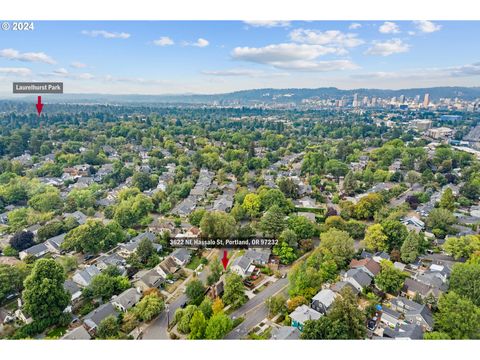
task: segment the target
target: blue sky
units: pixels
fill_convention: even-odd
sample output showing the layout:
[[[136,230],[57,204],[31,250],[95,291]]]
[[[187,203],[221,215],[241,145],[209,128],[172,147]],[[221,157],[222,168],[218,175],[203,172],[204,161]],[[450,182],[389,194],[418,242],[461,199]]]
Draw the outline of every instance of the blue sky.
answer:
[[[244,22],[236,21],[144,21],[140,22],[116,21],[37,21],[33,31],[0,31],[0,94],[7,95],[11,90],[11,81],[64,81],[65,92],[74,93],[151,94],[184,93],[214,93],[264,87],[286,88],[335,86],[341,88],[396,88],[435,86],[480,86],[480,48],[477,44],[480,31],[480,22],[402,21],[323,21],[313,22],[291,21]]]

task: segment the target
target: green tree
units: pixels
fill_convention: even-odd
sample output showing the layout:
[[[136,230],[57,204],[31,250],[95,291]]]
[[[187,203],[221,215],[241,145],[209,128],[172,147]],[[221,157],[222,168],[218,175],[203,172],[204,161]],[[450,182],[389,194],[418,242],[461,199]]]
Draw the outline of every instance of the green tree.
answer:
[[[451,188],[447,188],[442,195],[439,204],[440,208],[446,209],[449,211],[453,212],[455,208],[455,197]]]
[[[343,191],[348,195],[353,195],[356,191],[358,187],[358,183],[355,177],[355,174],[351,171],[349,171],[345,177],[343,184]]]
[[[430,332],[424,333],[423,339],[426,340],[451,340],[451,338],[448,334],[441,332],[433,331],[435,332]]]
[[[207,326],[207,322],[204,315],[202,311],[198,310],[196,310],[193,315],[190,321],[190,326],[189,324],[190,330],[189,339],[203,339],[205,336],[205,331]]]
[[[197,279],[198,280],[192,280],[187,284],[185,294],[186,292],[187,297],[189,300],[189,304],[194,305],[200,305],[204,298],[205,289],[202,282],[201,281]]]
[[[108,301],[112,296],[118,294],[127,289],[131,287],[128,278],[119,275],[118,272],[114,273],[109,273],[110,270],[107,268],[101,273],[97,275],[92,279],[90,284],[83,291],[84,296],[88,298],[100,298],[104,301]],[[117,270],[113,266],[112,272]]]
[[[296,260],[297,256],[294,249],[286,242],[284,241],[279,241],[279,243],[273,247],[272,253],[280,258],[280,262],[283,264],[289,264]]]
[[[230,237],[234,234],[236,222],[232,215],[219,211],[213,211],[205,213],[200,223],[200,227],[203,235],[213,238],[226,238]]]
[[[4,301],[7,296],[13,293],[21,291],[23,288],[23,284],[24,280],[28,273],[28,268],[24,264],[13,266],[8,265],[4,264],[0,264],[0,303]]]
[[[198,209],[195,209],[189,216],[189,222],[194,226],[200,226],[201,221],[206,212],[206,210],[202,208]]]
[[[274,296],[272,296],[266,299],[265,303],[269,312],[269,317],[273,317],[278,314],[282,313],[286,311],[286,301],[285,297],[281,294]]]
[[[25,280],[22,296],[24,303],[24,308],[27,313],[31,315],[34,320],[42,320],[52,324],[58,321],[67,305],[69,304],[70,296],[63,286],[65,279],[65,274],[63,268],[52,259],[41,259],[36,261],[31,273]]]
[[[226,315],[221,312],[212,316],[208,322],[205,332],[205,339],[222,339],[231,331],[233,327],[233,323],[231,319]]]
[[[354,208],[354,217],[358,219],[372,219],[376,211],[377,211],[382,207],[384,203],[384,199],[380,194],[376,193],[371,193],[361,198]]]
[[[302,216],[291,216],[288,220],[288,228],[295,232],[299,240],[300,239],[307,239],[311,238],[315,235],[316,231],[316,224],[313,223],[308,219]]]
[[[375,224],[368,227],[365,234],[365,240],[364,238],[366,248],[372,251],[381,251],[386,250],[388,237],[385,235],[383,227],[381,224]]]
[[[262,217],[260,223],[260,228],[265,234],[276,237],[280,234],[285,227],[285,215],[281,209],[278,205],[273,205]]]
[[[393,263],[388,260],[382,260],[380,264],[381,266],[381,270],[375,278],[375,283],[378,288],[383,291],[390,293],[396,294],[403,286],[406,275],[401,271],[393,266]]]
[[[207,278],[207,283],[208,285],[212,285],[217,282],[220,278],[223,271],[223,266],[217,256],[210,262],[209,268],[210,266],[210,273]]]
[[[234,309],[238,308],[246,302],[245,288],[243,284],[242,277],[234,273],[230,273],[232,274],[227,275],[225,281],[224,293],[222,299],[225,305],[230,305]]]
[[[113,339],[117,338],[120,330],[120,327],[117,319],[113,316],[108,316],[108,317],[102,320],[99,325],[96,333],[98,338],[103,339]]]
[[[457,260],[463,257],[466,258],[470,257],[473,253],[480,250],[480,237],[477,235],[465,235],[467,236],[455,237],[451,237],[447,238],[443,246],[443,248],[446,252],[450,254]]]
[[[283,232],[279,235],[279,239],[278,240],[287,244],[292,247],[297,247],[298,245],[298,239],[297,235],[293,230],[289,229],[286,229],[282,231]]]
[[[153,294],[146,295],[142,298],[140,302],[135,306],[135,311],[139,319],[143,321],[150,321],[162,311],[165,307],[163,300],[156,294],[152,293]]]
[[[477,306],[480,306],[480,263],[472,261],[467,261],[467,263],[455,263],[452,269],[450,280],[450,290],[453,291],[459,295],[469,299]]]
[[[210,297],[205,297],[202,302],[199,306],[199,310],[202,311],[203,314],[207,320],[213,315],[213,311],[212,307],[213,303]]]
[[[323,251],[331,254],[333,259],[338,267],[343,267],[350,261],[353,256],[355,252],[354,245],[354,241],[347,232],[343,231],[333,228],[332,228],[325,232],[320,235],[320,249]]]
[[[247,214],[252,218],[256,217],[259,213],[261,205],[261,200],[259,195],[252,193],[248,193],[245,197],[242,204],[242,207]]]
[[[404,241],[400,249],[401,253],[401,260],[408,264],[414,262],[417,258],[419,254],[420,249],[422,240],[422,235],[418,234],[411,230],[408,235]]]
[[[140,261],[144,264],[148,262],[151,257],[151,256],[155,254],[155,249],[153,246],[152,242],[147,238],[143,238],[139,243],[137,249],[136,248],[136,253]]]
[[[436,330],[445,333],[453,339],[476,339],[480,338],[480,308],[474,304],[471,300],[464,298],[452,291],[441,296],[438,302],[438,311],[434,314]]]
[[[397,220],[386,220],[381,223],[383,231],[387,237],[387,248],[389,252],[395,249],[400,249],[403,243],[408,235],[408,230],[404,224]]]
[[[456,223],[456,219],[452,212],[446,209],[440,208],[434,208],[429,214],[426,220],[426,224],[438,237],[443,237],[450,232],[451,226]]]

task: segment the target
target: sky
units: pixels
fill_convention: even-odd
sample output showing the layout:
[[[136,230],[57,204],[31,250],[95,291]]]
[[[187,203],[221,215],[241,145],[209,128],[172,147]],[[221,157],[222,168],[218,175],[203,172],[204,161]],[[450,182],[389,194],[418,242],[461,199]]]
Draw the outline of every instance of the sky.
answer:
[[[35,21],[33,31],[13,31],[11,21],[9,30],[0,30],[0,95],[11,95],[13,81],[64,81],[64,93],[145,94],[176,94],[189,93],[210,94],[257,88],[327,87],[332,86],[343,89],[364,88],[394,89],[439,86],[480,86],[480,48],[478,44],[480,21],[247,21]]]

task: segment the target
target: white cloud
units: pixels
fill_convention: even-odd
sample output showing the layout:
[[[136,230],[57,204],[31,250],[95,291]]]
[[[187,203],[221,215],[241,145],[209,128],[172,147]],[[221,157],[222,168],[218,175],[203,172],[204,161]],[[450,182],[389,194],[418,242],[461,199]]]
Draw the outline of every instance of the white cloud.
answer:
[[[56,64],[55,60],[46,54],[42,52],[27,52],[23,53],[14,49],[9,48],[0,50],[0,57],[2,57],[11,60],[16,60],[28,62],[41,62],[49,64]]]
[[[165,46],[174,45],[174,41],[169,37],[165,36],[163,36],[158,39],[153,41],[154,44],[158,46]]]
[[[358,23],[353,23],[351,24],[350,24],[348,28],[351,30],[355,30],[361,28],[362,26],[362,24]]]
[[[267,20],[266,20],[252,20],[248,21],[243,21],[248,25],[249,25],[253,27],[264,27],[268,28],[279,27],[288,27],[291,25],[290,21]]]
[[[296,29],[291,31],[289,35],[291,40],[295,42],[304,43],[314,45],[333,45],[350,48],[358,46],[364,43],[363,39],[359,39],[357,34],[348,33],[344,33],[340,31],[336,30],[331,30],[322,32],[315,30],[300,29]]]
[[[71,67],[79,69],[84,68],[88,67],[87,66],[86,64],[79,62],[75,61],[70,64]]]
[[[386,21],[379,27],[379,32],[385,34],[393,34],[400,33],[400,29],[398,25],[396,23],[392,22]]]
[[[64,68],[61,68],[54,70],[53,73],[54,74],[58,76],[60,76],[65,77],[69,75],[69,72]]]
[[[81,33],[84,35],[92,37],[102,37],[106,39],[128,39],[131,35],[131,34],[123,32],[111,32],[103,30],[83,30]]]
[[[357,68],[355,64],[348,60],[316,61],[318,57],[329,54],[343,54],[343,49],[318,45],[314,45],[287,43],[264,46],[260,48],[242,47],[238,47],[233,50],[232,55],[234,59],[269,65],[281,69],[305,71],[322,71],[347,70]]]
[[[31,70],[28,68],[20,67],[22,68],[13,68],[10,67],[6,68],[0,68],[0,73],[2,74],[13,75],[26,76],[31,74]]]
[[[76,74],[75,77],[81,80],[91,80],[91,79],[95,78],[95,76],[89,73],[79,73],[81,74]]]
[[[405,43],[400,39],[393,39],[383,42],[374,42],[372,47],[368,48],[365,54],[369,55],[388,56],[393,54],[402,53],[408,52],[410,48],[410,45]]]
[[[205,47],[209,45],[209,41],[205,39],[201,38],[198,38],[196,42],[191,44],[192,46],[201,47],[201,48]]]
[[[417,29],[422,32],[425,33],[432,33],[440,30],[442,26],[440,25],[438,25],[430,21],[425,20],[421,20],[419,21],[414,21],[414,23]]]

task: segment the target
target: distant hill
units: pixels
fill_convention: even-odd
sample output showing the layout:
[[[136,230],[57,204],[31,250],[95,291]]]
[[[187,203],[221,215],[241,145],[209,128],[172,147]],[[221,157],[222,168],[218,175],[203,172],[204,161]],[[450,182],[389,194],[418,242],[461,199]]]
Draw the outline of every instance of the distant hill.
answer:
[[[410,99],[420,94],[422,100],[425,93],[429,93],[430,99],[434,101],[443,98],[453,98],[458,97],[465,100],[471,100],[480,99],[480,87],[447,87],[417,88],[396,90],[374,89],[360,89],[344,90],[333,87],[311,89],[307,88],[298,88],[276,89],[269,88],[246,90],[220,94],[207,95],[197,94],[159,95],[116,95],[94,94],[68,94],[48,96],[48,102],[87,103],[159,103],[208,104],[219,103],[217,104],[235,103],[246,105],[258,103],[300,103],[301,99],[313,98],[332,99],[351,98],[356,92],[360,100],[363,96],[384,98],[397,97],[404,95]],[[18,100],[35,100],[35,96],[17,97]]]

